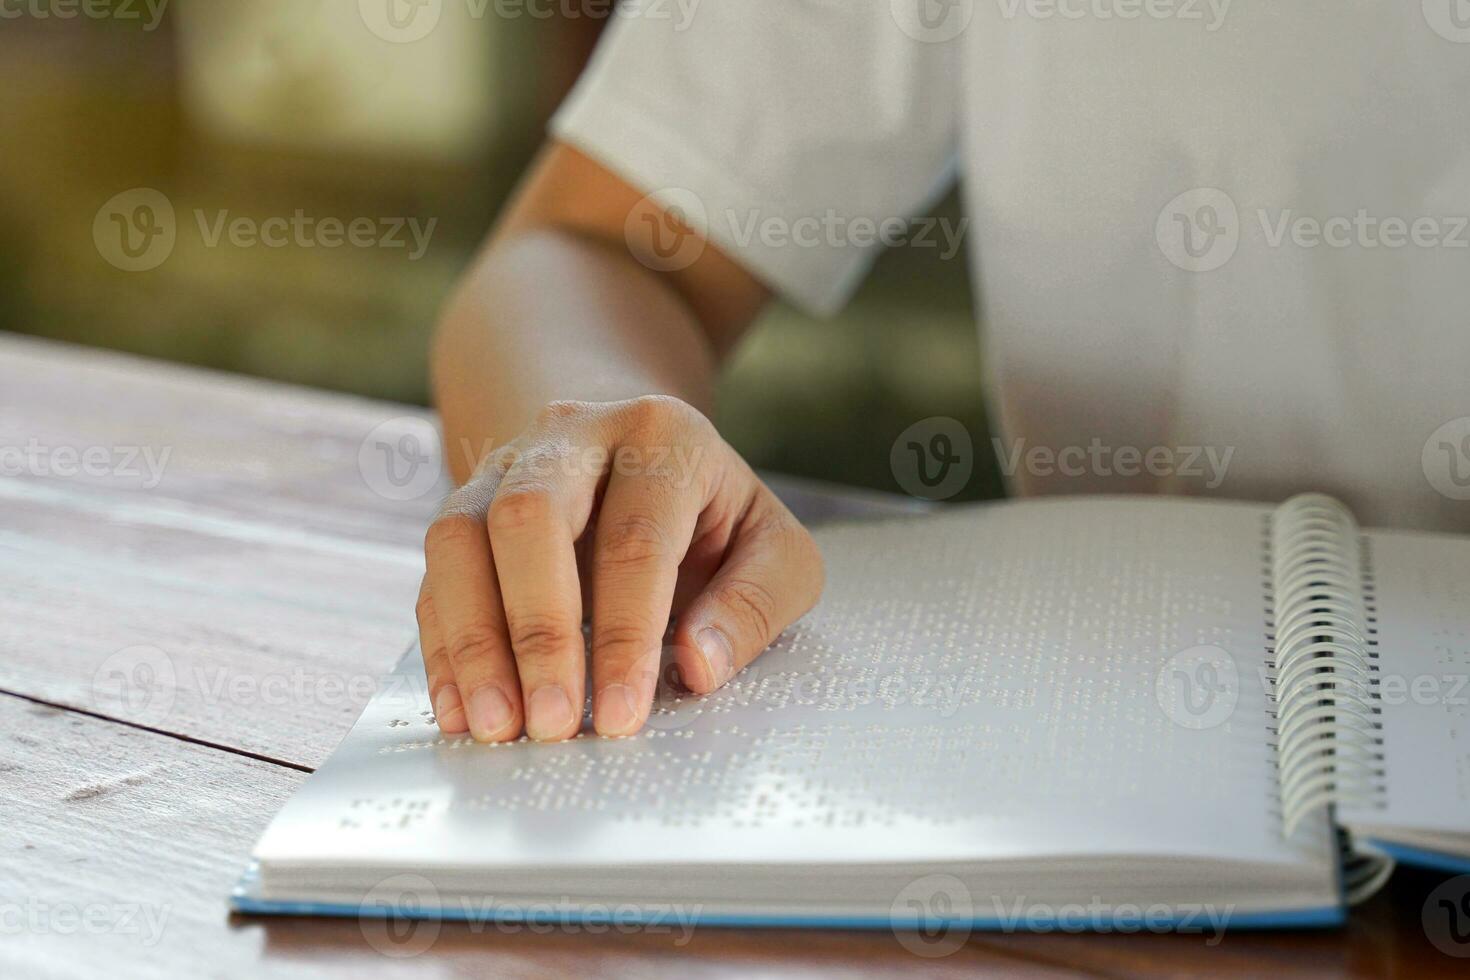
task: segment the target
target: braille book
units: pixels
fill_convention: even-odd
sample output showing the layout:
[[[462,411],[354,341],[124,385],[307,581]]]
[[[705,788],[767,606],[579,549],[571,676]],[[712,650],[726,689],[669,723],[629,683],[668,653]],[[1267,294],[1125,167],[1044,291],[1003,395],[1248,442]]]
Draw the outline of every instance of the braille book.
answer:
[[[818,529],[830,579],[820,605],[719,692],[699,697],[663,683],[648,727],[633,737],[492,745],[441,736],[434,724],[418,651],[408,653],[331,759],[303,785],[265,832],[233,902],[240,912],[559,921],[623,914],[632,921],[932,929],[947,921],[975,928],[1042,928],[1084,908],[1083,924],[1104,928],[1145,913],[1174,928],[1336,924],[1401,861],[1470,868],[1470,538],[1360,529],[1342,503],[1315,493],[1275,506],[1138,497],[1054,499],[956,507],[931,515]]]

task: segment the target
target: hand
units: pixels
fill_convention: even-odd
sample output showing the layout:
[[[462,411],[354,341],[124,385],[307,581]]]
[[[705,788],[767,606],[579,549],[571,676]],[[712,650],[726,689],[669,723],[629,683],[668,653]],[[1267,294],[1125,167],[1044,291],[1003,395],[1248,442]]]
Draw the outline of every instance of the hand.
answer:
[[[593,723],[600,735],[630,735],[641,729],[651,709],[669,617],[676,613],[675,660],[682,684],[699,695],[718,689],[816,601],[824,583],[821,557],[810,535],[697,410],[674,398],[653,396],[615,403],[555,402],[517,440],[487,456],[469,482],[449,496],[425,538],[427,569],[417,609],[430,693],[439,727],[448,735],[469,731],[479,741],[507,741],[525,732],[537,740],[564,740],[579,732],[585,695],[586,653],[582,630],[584,600],[591,600]]]

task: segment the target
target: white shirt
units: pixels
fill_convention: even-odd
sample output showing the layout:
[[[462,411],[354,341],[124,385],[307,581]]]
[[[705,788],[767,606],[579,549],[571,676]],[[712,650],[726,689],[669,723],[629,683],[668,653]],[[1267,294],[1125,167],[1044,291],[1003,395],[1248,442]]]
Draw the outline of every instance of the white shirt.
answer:
[[[1003,455],[1019,492],[1180,491],[1275,501],[1307,488],[1340,495],[1365,523],[1470,528],[1470,0],[642,0],[624,7],[573,94],[554,119],[553,132],[668,205],[786,298],[820,314],[841,308],[882,246],[870,232],[922,211],[958,176],[970,219],[966,232]]]

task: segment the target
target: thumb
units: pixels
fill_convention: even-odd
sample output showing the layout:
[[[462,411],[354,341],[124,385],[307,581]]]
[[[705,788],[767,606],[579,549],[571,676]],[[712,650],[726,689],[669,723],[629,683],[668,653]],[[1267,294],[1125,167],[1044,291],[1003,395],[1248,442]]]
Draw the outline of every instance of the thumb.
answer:
[[[737,672],[759,656],[776,637],[816,603],[824,585],[824,569],[820,552],[810,534],[769,491],[763,487],[734,532],[723,563],[703,591],[684,610],[676,622],[674,641],[681,680],[693,693],[707,694],[723,685]]]

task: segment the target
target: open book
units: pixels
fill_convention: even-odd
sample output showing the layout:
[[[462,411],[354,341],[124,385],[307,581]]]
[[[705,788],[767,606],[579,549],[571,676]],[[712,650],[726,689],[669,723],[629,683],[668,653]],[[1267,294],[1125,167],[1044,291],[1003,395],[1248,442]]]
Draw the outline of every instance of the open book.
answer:
[[[1178,928],[1338,923],[1350,898],[1376,888],[1397,860],[1470,867],[1470,538],[1359,529],[1343,505],[1313,494],[1277,506],[1137,497],[1056,499],[949,508],[941,514],[819,529],[830,581],[820,605],[721,691],[700,698],[665,684],[646,730],[631,738],[492,746],[441,737],[434,726],[418,652],[411,650],[337,751],[271,823],[233,900],[243,912],[564,920],[620,913],[646,922],[681,914],[701,923],[932,927],[937,920],[1000,928],[1117,927],[1142,915]]]

